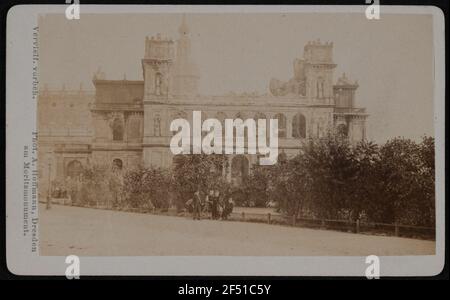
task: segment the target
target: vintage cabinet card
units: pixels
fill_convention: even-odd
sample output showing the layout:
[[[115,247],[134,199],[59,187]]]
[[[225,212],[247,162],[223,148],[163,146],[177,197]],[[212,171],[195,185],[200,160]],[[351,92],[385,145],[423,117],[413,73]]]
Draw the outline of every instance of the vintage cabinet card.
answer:
[[[23,275],[226,275],[430,276],[440,272],[444,262],[444,25],[443,13],[435,7],[303,6],[94,6],[82,5],[28,5],[11,7],[7,20],[6,111],[7,147],[7,261],[10,272]]]

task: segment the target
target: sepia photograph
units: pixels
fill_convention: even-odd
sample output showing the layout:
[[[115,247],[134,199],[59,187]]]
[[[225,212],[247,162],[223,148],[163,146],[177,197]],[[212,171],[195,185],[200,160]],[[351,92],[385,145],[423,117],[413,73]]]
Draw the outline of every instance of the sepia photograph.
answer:
[[[14,276],[55,276],[70,279],[93,276],[225,276],[306,276],[349,277],[373,279],[384,277],[433,276],[441,272],[445,262],[445,20],[441,10],[432,6],[381,6],[377,3],[353,6],[249,5],[90,5],[75,2],[56,5],[16,5],[7,12],[6,67],[6,266]],[[267,281],[242,286],[198,284],[183,281],[170,289],[180,295],[249,294],[268,295],[276,291]]]
[[[431,15],[387,15],[373,23],[362,14],[267,13],[263,14],[85,14],[76,22],[68,21],[63,14],[44,14],[39,16],[39,93],[37,103],[39,232],[39,255],[122,256],[166,256],[174,255],[215,256],[302,256],[435,255],[435,152],[433,114],[433,31]]]

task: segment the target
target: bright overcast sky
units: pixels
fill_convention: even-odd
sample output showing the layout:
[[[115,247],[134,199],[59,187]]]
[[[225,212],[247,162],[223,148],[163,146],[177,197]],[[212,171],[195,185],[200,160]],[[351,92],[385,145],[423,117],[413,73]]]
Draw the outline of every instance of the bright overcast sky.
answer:
[[[201,74],[200,89],[203,94],[223,94],[229,91],[267,93],[269,80],[274,77],[285,81],[292,76],[292,64],[295,57],[302,57],[304,45],[310,40],[334,41],[334,61],[337,65],[334,76],[335,81],[344,71],[351,80],[359,80],[356,105],[367,108],[369,114],[368,125],[368,137],[382,143],[390,137],[403,136],[415,139],[424,134],[433,135],[433,36],[431,15],[382,15],[381,20],[367,20],[363,14],[328,14],[295,13],[289,14],[189,14],[186,18],[191,31],[193,52]],[[142,80],[141,58],[143,58],[145,37],[158,33],[176,39],[181,18],[179,14],[93,15],[82,14],[79,21],[67,21],[62,14],[44,16],[41,25],[40,64],[41,84],[47,84],[52,89],[58,89],[65,83],[66,89],[73,88],[78,89],[82,82],[84,89],[93,89],[92,76],[97,68],[101,67],[108,79],[122,79],[126,73],[126,78]]]

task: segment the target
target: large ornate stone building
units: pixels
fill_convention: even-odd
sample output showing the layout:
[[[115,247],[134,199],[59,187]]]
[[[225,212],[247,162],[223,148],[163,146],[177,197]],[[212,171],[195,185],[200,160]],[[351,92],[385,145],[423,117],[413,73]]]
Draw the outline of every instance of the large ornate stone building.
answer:
[[[179,37],[176,43],[159,35],[145,39],[145,54],[142,60],[143,81],[108,80],[100,70],[94,74],[93,81],[95,93],[83,91],[81,87],[79,91],[49,91],[45,88],[41,90],[38,105],[39,119],[38,119],[41,185],[46,185],[47,179],[63,178],[77,175],[84,164],[109,164],[121,168],[131,167],[140,164],[167,167],[173,165],[173,156],[169,148],[170,140],[173,134],[169,129],[172,120],[181,117],[191,121],[193,110],[202,111],[202,119],[215,118],[222,120],[226,118],[278,119],[279,129],[279,151],[289,156],[297,153],[302,141],[311,138],[324,136],[329,132],[347,135],[352,142],[365,139],[365,122],[367,115],[364,109],[355,107],[355,94],[358,84],[348,80],[344,74],[334,83],[334,70],[336,66],[332,58],[333,44],[316,41],[305,44],[303,57],[293,60],[293,77],[285,83],[275,79],[270,80],[268,93],[264,95],[248,94],[232,94],[217,96],[202,96],[198,90],[200,75],[191,57],[190,34],[184,18],[179,30]],[[247,173],[251,164],[256,163],[256,155],[229,155],[229,169],[225,172],[229,178],[243,176]]]

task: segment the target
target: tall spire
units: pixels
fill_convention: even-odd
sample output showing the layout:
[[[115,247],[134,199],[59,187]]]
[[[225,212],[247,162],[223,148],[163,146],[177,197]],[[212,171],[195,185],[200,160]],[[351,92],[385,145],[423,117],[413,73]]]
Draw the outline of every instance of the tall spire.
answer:
[[[173,70],[174,77],[173,86],[173,93],[180,95],[196,95],[198,92],[198,81],[199,79],[197,67],[193,61],[191,55],[191,43],[189,35],[189,28],[186,21],[186,17],[183,13],[181,23],[178,30],[180,35],[177,41],[177,49],[176,58]]]

